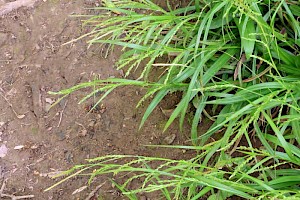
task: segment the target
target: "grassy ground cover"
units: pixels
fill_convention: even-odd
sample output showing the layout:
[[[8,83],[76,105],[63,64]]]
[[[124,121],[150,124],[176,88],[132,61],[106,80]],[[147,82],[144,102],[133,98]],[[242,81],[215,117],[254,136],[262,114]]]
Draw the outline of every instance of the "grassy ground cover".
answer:
[[[116,45],[124,47],[124,52],[118,63],[118,69],[126,69],[127,76],[137,69],[141,72],[137,80],[111,78],[81,84],[56,93],[64,96],[83,88],[92,87],[93,91],[81,101],[83,101],[100,92],[104,92],[98,103],[117,87],[130,85],[146,88],[147,92],[138,105],[148,98],[152,99],[141,121],[141,127],[155,108],[166,95],[173,92],[182,92],[182,97],[166,124],[164,130],[168,128],[173,121],[179,119],[181,129],[188,112],[193,112],[191,123],[191,136],[192,146],[165,146],[165,148],[195,149],[195,158],[188,160],[172,160],[165,158],[157,158],[137,156],[107,156],[89,160],[89,164],[76,166],[66,173],[76,175],[83,173],[91,175],[91,181],[97,174],[138,172],[125,183],[115,184],[131,199],[136,199],[136,193],[161,191],[164,199],[226,199],[233,196],[237,196],[247,199],[300,199],[300,151],[299,147],[300,137],[300,109],[299,105],[300,93],[300,27],[299,23],[300,11],[300,1],[266,0],[243,0],[207,1],[193,0],[187,7],[174,9],[164,9],[149,0],[106,0],[103,7],[95,8],[103,10],[103,14],[88,17],[84,24],[93,30],[82,37],[90,37],[90,45],[106,44],[112,48]],[[197,129],[204,117],[213,121],[212,126],[205,134],[199,135]],[[164,70],[156,82],[150,81],[149,76],[156,67]],[[145,182],[138,188],[128,190],[127,185],[135,179],[141,179]],[[157,58],[169,58],[165,63],[157,63]],[[151,167],[153,163],[158,163],[155,168]],[[146,59],[147,65],[141,65]]]

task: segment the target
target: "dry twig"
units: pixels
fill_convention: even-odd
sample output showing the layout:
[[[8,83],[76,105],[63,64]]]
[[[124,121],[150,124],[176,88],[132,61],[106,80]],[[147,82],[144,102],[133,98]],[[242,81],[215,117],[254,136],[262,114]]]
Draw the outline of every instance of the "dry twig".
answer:
[[[94,196],[97,192],[105,183],[105,182],[101,184],[96,187],[88,196],[85,200],[90,200],[93,196],[94,198]]]
[[[4,197],[11,198],[11,200],[17,200],[21,199],[34,198],[34,195],[29,195],[17,196],[13,195],[5,194],[2,192],[4,191],[7,180],[4,180],[0,190],[0,197]]]
[[[24,118],[26,116],[23,114],[21,115],[16,112],[13,107],[13,106],[9,101],[2,93],[1,91],[0,94],[4,99],[10,107],[17,118],[20,119]]]
[[[60,113],[59,124],[58,122],[57,128],[59,128],[62,120],[63,113],[65,109],[68,102],[68,100],[66,100],[65,104],[61,112]]]

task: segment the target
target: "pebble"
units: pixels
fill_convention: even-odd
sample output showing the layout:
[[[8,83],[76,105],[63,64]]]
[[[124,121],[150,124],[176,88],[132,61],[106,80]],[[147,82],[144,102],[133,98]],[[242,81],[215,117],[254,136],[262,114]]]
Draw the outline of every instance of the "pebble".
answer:
[[[0,158],[4,158],[7,154],[8,153],[8,149],[5,144],[2,144],[0,147]]]
[[[65,132],[61,131],[59,131],[55,134],[57,135],[59,141],[62,141],[66,139],[66,135]]]
[[[68,151],[66,151],[65,154],[65,159],[67,163],[72,163],[73,161],[73,156],[72,152]]]
[[[46,103],[44,108],[45,112],[47,112],[48,113],[52,106],[51,104]]]
[[[171,145],[174,141],[176,139],[176,135],[174,134],[172,134],[164,138],[164,141],[169,145]]]
[[[78,133],[79,138],[80,137],[85,137],[87,134],[88,133],[86,129],[84,129],[82,130]]]

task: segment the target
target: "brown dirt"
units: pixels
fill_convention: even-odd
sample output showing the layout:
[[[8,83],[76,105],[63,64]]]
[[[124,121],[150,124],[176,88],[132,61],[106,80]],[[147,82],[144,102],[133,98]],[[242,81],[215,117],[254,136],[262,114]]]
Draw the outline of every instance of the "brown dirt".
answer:
[[[112,76],[121,77],[123,72],[115,70],[113,66],[120,52],[116,51],[110,54],[108,58],[101,57],[101,49],[94,47],[88,50],[85,41],[81,40],[73,44],[62,46],[62,44],[84,34],[86,30],[81,25],[80,18],[69,17],[73,14],[86,14],[90,12],[86,8],[95,6],[100,1],[94,0],[43,0],[30,7],[17,9],[4,16],[0,17],[0,78],[0,144],[8,148],[7,154],[0,159],[0,184],[7,180],[3,193],[13,195],[34,195],[34,199],[69,199],[85,199],[96,186],[105,182],[107,177],[99,177],[86,189],[78,194],[72,195],[75,190],[87,184],[87,178],[82,178],[69,181],[48,192],[42,192],[57,181],[50,178],[47,173],[65,170],[76,164],[84,163],[85,159],[110,154],[128,154],[177,158],[184,154],[180,151],[170,151],[166,149],[152,149],[142,146],[146,144],[163,144],[166,136],[176,133],[176,138],[173,144],[180,144],[186,140],[185,133],[179,133],[176,122],[167,132],[162,133],[162,127],[168,118],[157,108],[142,130],[138,132],[138,126],[145,108],[134,109],[143,92],[141,88],[122,88],[112,93],[103,103],[102,111],[88,114],[86,108],[92,101],[87,102],[83,105],[78,105],[79,100],[86,94],[87,90],[74,93],[49,110],[49,105],[59,97],[49,95],[47,91],[58,91],[72,86],[78,83],[92,80],[96,76],[103,78]],[[115,188],[111,187],[111,184],[107,184],[101,188],[97,194],[105,199],[124,199]],[[160,106],[168,108],[174,106],[174,102],[169,100]],[[0,6],[7,2],[0,0]],[[170,99],[176,100],[176,96]],[[188,126],[184,129],[188,130]]]

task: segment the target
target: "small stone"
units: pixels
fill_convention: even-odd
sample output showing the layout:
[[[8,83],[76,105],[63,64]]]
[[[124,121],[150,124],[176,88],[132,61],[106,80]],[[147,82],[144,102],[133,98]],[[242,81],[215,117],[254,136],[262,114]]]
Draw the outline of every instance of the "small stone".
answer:
[[[16,150],[20,150],[24,148],[24,145],[17,145],[19,146],[15,146],[14,149]]]
[[[29,148],[33,149],[37,149],[39,146],[40,145],[34,144]]]
[[[49,112],[50,108],[51,110],[52,105],[47,103],[45,105],[45,111],[48,112]]]
[[[87,131],[88,130],[85,129],[81,130],[78,134],[78,136],[83,137],[85,137],[87,135]]]
[[[164,138],[164,141],[169,145],[171,145],[174,141],[176,137],[176,135],[174,134],[172,134]]]
[[[101,104],[100,108],[100,112],[102,115],[105,111],[106,113],[106,106],[103,104]]]
[[[37,176],[41,174],[36,170],[35,171],[34,169],[33,174]]]
[[[107,143],[108,148],[109,147],[112,147],[112,144],[111,143]]]
[[[50,98],[45,98],[45,102],[51,105],[56,101]]]
[[[65,105],[66,101],[65,97],[63,100],[62,98],[59,102],[59,105],[63,108]],[[76,101],[76,100],[75,99],[75,101]]]
[[[66,135],[65,132],[61,131],[60,131],[56,133],[57,136],[59,141],[62,141],[66,139]]]
[[[66,162],[71,163],[73,162],[73,156],[72,152],[68,151],[66,152],[65,153],[65,158]]]
[[[0,158],[2,158],[6,156],[8,152],[8,149],[5,144],[2,144],[0,147]]]

